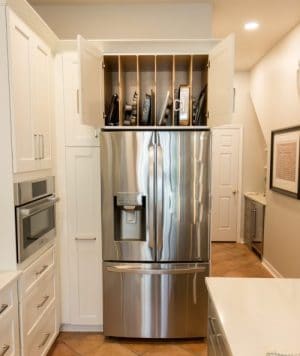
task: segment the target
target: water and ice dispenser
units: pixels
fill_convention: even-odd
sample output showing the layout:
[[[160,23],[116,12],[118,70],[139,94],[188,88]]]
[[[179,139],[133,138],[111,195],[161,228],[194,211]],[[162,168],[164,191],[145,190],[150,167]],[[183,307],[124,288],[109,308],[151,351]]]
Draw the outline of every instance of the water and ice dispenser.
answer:
[[[146,197],[140,193],[117,193],[114,197],[114,213],[115,235],[115,241],[146,241]]]

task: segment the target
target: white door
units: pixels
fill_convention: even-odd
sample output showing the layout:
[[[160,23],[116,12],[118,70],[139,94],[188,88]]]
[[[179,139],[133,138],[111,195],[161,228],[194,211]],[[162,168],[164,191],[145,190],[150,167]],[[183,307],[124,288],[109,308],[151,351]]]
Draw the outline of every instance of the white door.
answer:
[[[234,92],[233,94],[234,76],[234,35],[230,35],[213,48],[209,55],[208,89],[208,111],[209,115],[208,122],[208,126],[214,127],[231,123],[233,108]]]
[[[241,189],[240,185],[241,169],[240,159],[241,149],[241,128],[217,128],[212,130],[212,185],[211,190],[212,194],[211,227],[211,241],[237,241],[238,236],[240,196]]]
[[[33,89],[32,76],[33,65],[32,60],[32,31],[12,12],[8,10],[8,25],[9,29],[8,33],[9,57],[10,81],[11,109],[12,131],[13,157],[14,173],[18,172],[31,171],[37,169],[38,149],[38,138],[35,132],[35,125],[32,113],[32,93]]]
[[[96,128],[103,126],[104,108],[103,103],[104,103],[103,74],[103,67],[102,69],[103,58],[99,50],[93,46],[86,40],[82,37],[78,35],[77,42],[78,40],[79,70],[79,107],[81,123]]]
[[[63,55],[63,80],[64,102],[65,141],[67,146],[99,146],[99,141],[98,134],[95,129],[89,126],[81,124],[79,112],[79,82],[78,73],[79,69],[78,58],[78,53],[69,53]]]
[[[46,169],[51,168],[51,160],[52,156],[51,147],[51,114],[52,110],[51,105],[51,62],[52,60],[50,48],[35,36],[34,35],[33,42],[32,56],[33,64],[33,93],[32,108],[38,142],[39,152],[39,169]]]
[[[84,325],[102,325],[102,278],[100,218],[100,156],[99,147],[66,147],[66,174],[67,196],[68,233],[69,245],[69,265],[70,287],[72,297],[70,300],[70,319],[71,324]]]

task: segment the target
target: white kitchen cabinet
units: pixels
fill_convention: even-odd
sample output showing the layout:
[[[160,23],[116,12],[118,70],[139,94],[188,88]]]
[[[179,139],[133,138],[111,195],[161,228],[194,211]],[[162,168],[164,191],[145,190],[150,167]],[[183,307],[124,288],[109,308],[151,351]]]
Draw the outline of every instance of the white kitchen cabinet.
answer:
[[[99,134],[97,130],[89,126],[81,124],[79,112],[79,79],[78,75],[79,69],[78,57],[77,53],[68,53],[63,55],[62,62],[63,85],[64,109],[65,142],[66,146],[99,146]]]
[[[208,356],[232,356],[226,337],[223,330],[221,326],[222,324],[216,311],[213,302],[211,298],[209,298],[208,322],[208,333],[207,337],[208,351]]]
[[[20,321],[20,329],[22,352],[22,356],[46,355],[54,341],[59,331],[58,324],[58,298],[56,290],[57,286],[56,273],[56,262],[55,247],[50,247],[34,262],[25,269],[22,274],[19,283],[19,299]]]
[[[102,325],[102,270],[101,255],[100,194],[100,160],[98,147],[66,147],[66,154],[67,217],[68,222],[69,266],[70,290],[72,294],[69,301],[70,305],[70,324],[81,325],[91,325],[98,326]]]
[[[17,281],[14,281],[0,291],[0,355],[11,356],[20,356],[19,327],[18,307],[17,286]]]
[[[113,54],[105,49],[105,44],[101,44],[104,50],[100,50],[91,43],[78,36],[79,76],[79,103],[80,119],[83,124],[93,127],[101,127],[105,126],[104,118],[108,115],[110,101],[113,94],[118,94],[119,100],[119,126],[124,125],[124,105],[132,101],[133,93],[137,92],[137,123],[133,126],[140,126],[145,91],[146,87],[149,95],[152,89],[155,116],[153,125],[158,126],[161,108],[168,91],[173,102],[171,110],[172,120],[166,125],[177,126],[175,102],[180,85],[187,85],[189,89],[189,117],[186,124],[192,126],[192,108],[201,91],[207,84],[207,125],[213,127],[231,123],[234,104],[234,91],[233,87],[234,67],[234,35],[230,36],[224,40],[214,44],[204,52],[200,49],[201,41],[191,44],[186,42],[186,47],[191,46],[190,50],[175,47],[174,43],[165,41],[163,49],[156,50],[155,43],[143,42],[130,49],[133,45],[128,40],[128,48],[123,54],[121,47],[118,55],[116,43]],[[144,70],[149,73],[143,77],[143,63],[147,63]]]
[[[50,94],[51,88],[51,51],[47,45],[43,43],[35,33],[16,15],[11,10],[7,10],[8,26],[9,65],[10,69],[10,83],[12,134],[13,158],[13,165],[14,173],[24,172],[51,168],[51,98]]]

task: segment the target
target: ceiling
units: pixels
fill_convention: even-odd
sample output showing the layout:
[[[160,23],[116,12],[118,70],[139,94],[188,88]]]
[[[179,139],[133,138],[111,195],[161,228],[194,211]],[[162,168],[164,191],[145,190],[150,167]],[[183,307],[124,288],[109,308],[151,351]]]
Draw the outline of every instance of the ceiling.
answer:
[[[249,69],[288,32],[300,22],[300,0],[213,0],[214,7],[213,18],[213,31],[214,37],[222,38],[233,32],[236,36],[236,70],[245,70]],[[244,22],[256,20],[260,23],[260,28],[252,32],[248,32],[243,29]]]
[[[222,38],[231,33],[235,33],[236,37],[236,70],[248,70],[270,49],[287,33],[300,22],[300,0],[193,0],[187,2],[198,2],[213,3],[213,36],[217,38]],[[108,3],[145,3],[150,1],[148,0],[28,0],[33,4],[85,4]],[[261,26],[257,31],[252,32],[248,32],[243,29],[244,22],[255,20],[259,22]],[[163,3],[183,3],[187,0],[149,0],[152,2]]]

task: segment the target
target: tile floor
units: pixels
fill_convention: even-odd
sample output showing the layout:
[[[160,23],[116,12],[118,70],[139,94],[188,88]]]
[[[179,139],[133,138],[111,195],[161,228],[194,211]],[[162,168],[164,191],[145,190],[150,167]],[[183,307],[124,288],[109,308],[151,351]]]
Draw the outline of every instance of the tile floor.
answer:
[[[68,333],[64,332],[59,335],[48,356],[135,356],[139,355],[148,356],[207,356],[207,349],[205,339],[189,340],[155,341],[125,339],[105,338],[102,334],[96,333]],[[264,277],[269,278],[272,276],[264,269],[256,255],[250,252],[246,245],[230,243],[213,243],[212,250],[212,276],[240,277]]]

